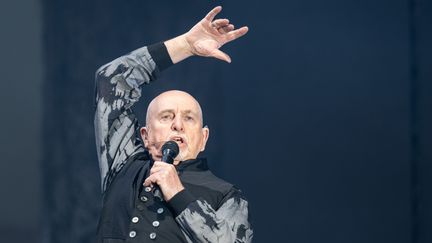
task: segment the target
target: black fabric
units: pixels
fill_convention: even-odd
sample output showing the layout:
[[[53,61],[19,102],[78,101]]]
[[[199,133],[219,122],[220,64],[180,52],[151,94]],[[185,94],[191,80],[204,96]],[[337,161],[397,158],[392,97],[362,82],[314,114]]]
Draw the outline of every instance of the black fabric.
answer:
[[[188,204],[197,199],[186,189],[183,190],[175,195],[169,202],[169,206],[170,205],[172,210],[174,213],[175,217],[179,215],[187,206]]]
[[[130,217],[133,213],[134,203],[136,195],[136,182],[142,179],[148,170],[149,166],[147,161],[134,158],[136,159],[129,161],[123,169],[116,175],[109,188],[105,193],[103,202],[104,206],[101,215],[98,226],[97,234],[98,242],[103,242],[103,239],[108,238],[126,239],[128,232]]]
[[[169,243],[182,242],[187,242],[184,236],[174,218],[185,209],[189,203],[197,199],[204,200],[217,210],[227,196],[232,194],[235,190],[232,185],[217,177],[209,170],[206,159],[197,159],[184,161],[176,166],[180,179],[186,189],[174,196],[170,202],[166,202],[154,195],[154,190],[150,191],[146,191],[142,184],[149,173],[151,167],[152,161],[147,159],[148,155],[143,153],[130,159],[118,174],[114,177],[112,182],[106,191],[104,199],[104,206],[101,215],[98,228],[97,239],[98,243],[123,241],[134,242],[165,242]],[[151,240],[149,236],[152,233],[156,233],[156,238]],[[131,231],[135,232],[134,238],[128,235]],[[138,217],[138,222],[131,222],[134,217]],[[154,221],[160,222],[157,227],[153,226]],[[164,211],[160,214],[158,210]]]
[[[173,63],[170,57],[166,47],[164,43],[163,42],[159,42],[148,46],[148,50],[151,55],[156,63],[159,70],[160,71],[162,71],[169,67],[173,65]]]
[[[186,170],[189,171],[204,171],[209,170],[208,163],[207,165],[207,160],[204,158],[196,158],[198,159],[193,159],[184,161],[175,166],[177,167],[176,168],[180,173]]]

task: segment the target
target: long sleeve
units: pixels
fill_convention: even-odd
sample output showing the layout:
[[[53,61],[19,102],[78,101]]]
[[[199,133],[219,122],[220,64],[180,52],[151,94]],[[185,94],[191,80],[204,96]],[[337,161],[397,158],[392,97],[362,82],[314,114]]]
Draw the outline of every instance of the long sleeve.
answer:
[[[160,43],[140,48],[105,65],[98,69],[96,73],[96,108],[94,120],[97,151],[102,182],[102,190],[105,191],[113,178],[125,164],[130,157],[145,150],[140,139],[138,130],[139,128],[137,119],[131,108],[138,101],[141,96],[141,88],[143,84],[147,84],[156,79],[160,71],[166,68],[172,64],[171,60],[164,44]]]
[[[238,189],[233,188],[225,197],[220,207],[216,210],[208,203],[202,199],[196,199],[188,192],[185,189],[173,198],[171,204],[177,214],[176,220],[189,242],[193,242],[232,243],[247,243],[252,242],[253,235],[253,231],[249,222],[248,203],[242,196]]]

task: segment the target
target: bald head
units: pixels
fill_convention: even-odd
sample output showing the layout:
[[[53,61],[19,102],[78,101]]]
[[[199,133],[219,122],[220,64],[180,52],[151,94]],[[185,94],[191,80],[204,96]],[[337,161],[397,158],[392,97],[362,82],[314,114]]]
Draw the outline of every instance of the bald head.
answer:
[[[185,110],[183,111],[188,111],[192,113],[196,113],[199,119],[200,123],[202,127],[203,121],[203,117],[201,108],[198,102],[193,96],[186,92],[178,90],[171,90],[162,93],[153,99],[148,106],[147,110],[146,119],[146,124],[149,124],[150,120],[160,113],[161,111],[170,110],[174,110],[180,106]]]
[[[199,153],[204,150],[209,134],[209,129],[203,126],[202,110],[196,99],[186,92],[175,90],[162,93],[152,100],[148,106],[146,120],[146,126],[140,129],[141,135],[145,146],[151,154],[155,161],[161,159],[161,147],[163,143],[170,140],[174,141],[179,145],[180,151],[174,163],[177,163],[183,160],[192,159],[196,158]]]

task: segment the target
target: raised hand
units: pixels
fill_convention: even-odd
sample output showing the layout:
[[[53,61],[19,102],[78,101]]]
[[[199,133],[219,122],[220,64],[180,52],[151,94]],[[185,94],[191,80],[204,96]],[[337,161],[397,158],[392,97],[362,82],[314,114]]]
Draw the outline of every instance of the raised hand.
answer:
[[[225,53],[218,49],[225,44],[238,38],[244,35],[248,32],[248,27],[242,27],[235,30],[233,24],[230,24],[228,19],[218,19],[214,20],[215,17],[222,9],[221,5],[213,9],[185,35],[187,43],[190,45],[192,53],[196,55],[210,57],[214,57],[223,60],[227,62],[231,62],[231,58]]]
[[[222,9],[221,5],[213,9],[199,22],[186,33],[171,40],[165,42],[169,53],[174,64],[192,55],[195,55],[207,57],[213,57],[230,63],[231,59],[228,55],[220,50],[223,45],[244,35],[248,32],[248,27],[245,26],[238,29],[235,29],[234,25],[230,23],[228,19],[218,19],[214,20],[215,17]]]

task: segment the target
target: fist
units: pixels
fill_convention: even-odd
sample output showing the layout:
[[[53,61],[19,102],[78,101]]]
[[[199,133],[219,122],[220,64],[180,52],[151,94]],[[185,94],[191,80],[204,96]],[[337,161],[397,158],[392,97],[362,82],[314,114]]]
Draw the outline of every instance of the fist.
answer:
[[[155,161],[152,168],[151,168],[149,177],[146,178],[143,184],[145,186],[150,186],[155,184],[159,186],[161,190],[164,197],[165,201],[168,201],[176,194],[184,189],[184,187],[181,182],[178,176],[177,171],[174,165],[170,164],[160,161]]]

